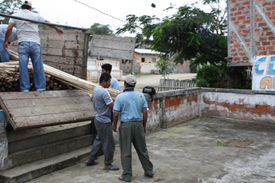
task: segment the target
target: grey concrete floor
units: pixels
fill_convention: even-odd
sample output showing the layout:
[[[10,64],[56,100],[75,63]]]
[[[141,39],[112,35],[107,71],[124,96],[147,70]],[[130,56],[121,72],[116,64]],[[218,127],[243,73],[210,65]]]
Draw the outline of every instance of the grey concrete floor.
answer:
[[[275,182],[275,132],[275,126],[269,125],[241,122],[215,118],[197,118],[167,129],[147,133],[146,138],[149,155],[154,165],[155,178],[151,179],[143,176],[143,169],[133,148],[132,156],[133,178],[132,182],[137,183],[145,182],[190,183],[200,182],[203,183],[232,183],[238,182],[242,183]],[[122,173],[122,169],[116,172],[103,170],[103,156],[98,158],[99,165],[88,167],[84,165],[84,160],[78,164],[73,166],[27,182],[64,183],[62,182],[73,183],[84,183],[88,182],[105,183],[119,183],[118,177]],[[120,160],[120,152],[117,144],[114,159],[114,164],[121,167]]]

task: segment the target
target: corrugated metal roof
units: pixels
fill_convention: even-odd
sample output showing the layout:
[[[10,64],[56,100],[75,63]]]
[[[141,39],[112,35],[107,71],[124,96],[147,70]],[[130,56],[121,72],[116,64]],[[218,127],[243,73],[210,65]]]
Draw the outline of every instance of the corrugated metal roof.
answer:
[[[162,54],[159,52],[147,49],[135,49],[135,52],[142,54]]]

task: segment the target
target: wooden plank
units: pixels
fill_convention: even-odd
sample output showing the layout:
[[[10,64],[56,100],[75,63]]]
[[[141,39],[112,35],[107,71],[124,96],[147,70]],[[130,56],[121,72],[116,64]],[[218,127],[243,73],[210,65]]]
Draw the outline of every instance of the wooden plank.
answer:
[[[64,40],[73,41],[73,40],[77,41],[79,40],[83,41],[84,39],[85,33],[81,31],[64,31],[64,34],[60,35],[58,34],[54,31],[47,31],[43,30],[45,31],[39,31],[39,35],[41,39],[48,40]]]
[[[87,93],[80,90],[62,90],[60,91],[55,91],[37,92],[1,92],[0,95],[3,100],[9,100],[26,99],[32,99],[36,97],[39,98],[49,98],[49,97],[53,98],[68,97],[72,97],[85,96],[85,95],[89,96]]]
[[[93,47],[91,50],[90,55],[93,56],[99,56],[111,58],[119,58],[117,59],[121,58],[131,60],[133,60],[133,52],[131,51],[127,51],[121,50],[115,49],[117,50],[112,49],[96,47]]]
[[[92,40],[100,39],[103,40],[108,40],[120,42],[127,42],[134,43],[135,45],[136,39],[132,37],[119,37],[113,36],[103,35],[99,35],[93,34],[92,36]]]
[[[42,39],[40,40],[41,44],[41,47],[57,48],[74,49],[84,49],[84,41],[80,41],[72,40],[71,41],[65,40],[52,40],[46,39]],[[18,47],[18,43],[16,40],[9,45],[9,47],[11,46]]]
[[[54,48],[71,49],[84,49],[84,41],[74,41],[76,40],[71,41],[63,40],[65,41],[55,40],[45,40],[41,39],[41,47],[44,48],[42,47]]]
[[[47,106],[36,107],[38,106],[32,106],[24,108],[9,108],[9,113],[10,113],[12,117],[18,116],[22,117],[26,117],[34,115],[39,115],[58,114],[62,114],[67,112],[82,111],[89,111],[93,110],[92,105],[92,101],[79,105],[71,104],[62,105],[64,104],[57,105]]]
[[[90,120],[94,118],[93,104],[88,94],[82,91],[76,90],[68,90],[66,91],[55,91],[33,92],[13,92],[9,93],[9,92],[0,93],[0,104],[12,126],[15,130],[19,128],[28,128],[48,125],[52,125],[64,123],[76,122],[86,120]]]
[[[91,44],[92,48],[90,49],[93,49],[95,47],[108,48],[112,49],[116,49],[128,51],[133,51],[133,50],[135,46],[132,42],[120,42],[111,40],[107,40],[95,39],[97,40],[92,39],[92,43]]]
[[[89,36],[91,35],[85,35],[84,42],[84,49],[83,54],[82,69],[82,77],[80,78],[85,79],[87,78],[87,66],[88,54],[89,42],[91,37]]]
[[[51,48],[45,47],[47,48],[42,48],[42,54],[45,55],[50,56],[48,55],[55,56],[72,57],[83,57],[83,51],[85,50],[78,49],[80,50],[76,49],[72,50],[61,49],[55,48]]]
[[[15,117],[14,119],[15,124],[16,122],[17,128],[24,129],[22,128],[38,127],[52,125],[75,122],[84,121],[90,120],[94,118],[93,113],[91,110],[90,111],[76,112],[72,112],[60,114],[52,114],[39,116],[19,117]]]
[[[4,101],[5,106],[9,109],[16,108],[27,108],[32,106],[33,107],[51,106],[56,105],[63,105],[78,104],[89,103],[90,101],[89,96],[87,99],[87,96],[80,96],[76,98],[68,97],[64,97],[56,98],[52,99],[51,97],[39,99],[39,98],[26,99],[12,100]]]
[[[83,62],[82,58],[78,57],[77,58],[73,57],[68,57],[56,56],[42,55],[43,59],[43,62],[49,62],[61,64],[66,64],[71,65],[75,64],[80,66],[81,64],[82,66],[82,60]]]
[[[8,110],[4,103],[4,102],[1,97],[0,95],[0,105],[2,110],[3,108],[3,110],[5,114],[5,115],[10,123],[14,130],[16,130],[17,127],[16,126],[13,120],[9,114]]]

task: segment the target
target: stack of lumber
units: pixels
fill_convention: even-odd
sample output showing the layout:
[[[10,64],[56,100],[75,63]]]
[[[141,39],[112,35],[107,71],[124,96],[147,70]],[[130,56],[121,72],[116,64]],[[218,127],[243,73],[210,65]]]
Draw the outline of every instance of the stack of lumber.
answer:
[[[14,76],[5,77],[1,76],[3,77],[0,76],[0,92],[21,91],[20,90],[20,83],[18,75],[14,75]],[[57,80],[56,78],[49,75],[46,75],[46,90],[68,90],[73,89],[75,88],[67,84],[65,84]],[[28,74],[30,75],[30,82],[31,86],[30,91],[35,91],[34,83],[34,79],[32,74]]]
[[[59,70],[48,65],[44,64],[44,68],[46,75],[49,75],[59,81],[70,86],[87,92],[92,95],[94,88],[98,85],[96,84],[79,78],[72,75]],[[4,63],[0,63],[0,76],[4,77],[17,76],[19,72],[19,68],[18,61],[14,61],[12,62]],[[114,89],[108,89],[109,92],[112,98],[115,99],[118,93],[118,91]],[[18,55],[16,52],[10,51],[10,55],[13,61],[14,60],[20,60],[18,59]],[[30,60],[28,65],[29,71],[32,71],[32,65]],[[60,85],[58,84],[52,84],[55,85]]]

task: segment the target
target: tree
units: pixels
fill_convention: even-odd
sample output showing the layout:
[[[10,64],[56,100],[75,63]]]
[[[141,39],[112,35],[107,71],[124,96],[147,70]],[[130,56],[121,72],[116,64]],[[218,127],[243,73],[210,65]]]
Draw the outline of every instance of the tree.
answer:
[[[109,24],[105,25],[98,23],[94,23],[90,28],[90,29],[94,34],[103,35],[114,35],[113,31],[111,30],[109,25],[107,25]]]
[[[192,65],[204,64],[208,62],[213,64],[217,64],[224,60],[227,55],[227,37],[225,36],[223,31],[218,33],[212,31],[214,17],[213,13],[206,13],[198,8],[186,6],[178,7],[178,12],[172,16],[166,17],[160,22],[154,23],[154,20],[159,20],[158,18],[145,15],[137,18],[135,15],[127,15],[127,22],[123,28],[117,29],[117,34],[123,33],[128,31],[131,33],[137,32],[137,29],[141,29],[141,34],[137,34],[138,38],[141,39],[141,43],[149,45],[152,50],[158,51],[163,53],[166,58],[176,54],[174,61],[177,63],[183,59],[188,60],[193,60]]]
[[[3,0],[0,4],[0,12],[4,14],[11,15],[18,11],[20,8],[22,4],[22,1],[20,0]],[[3,22],[4,24],[8,24],[9,18],[5,18]]]

